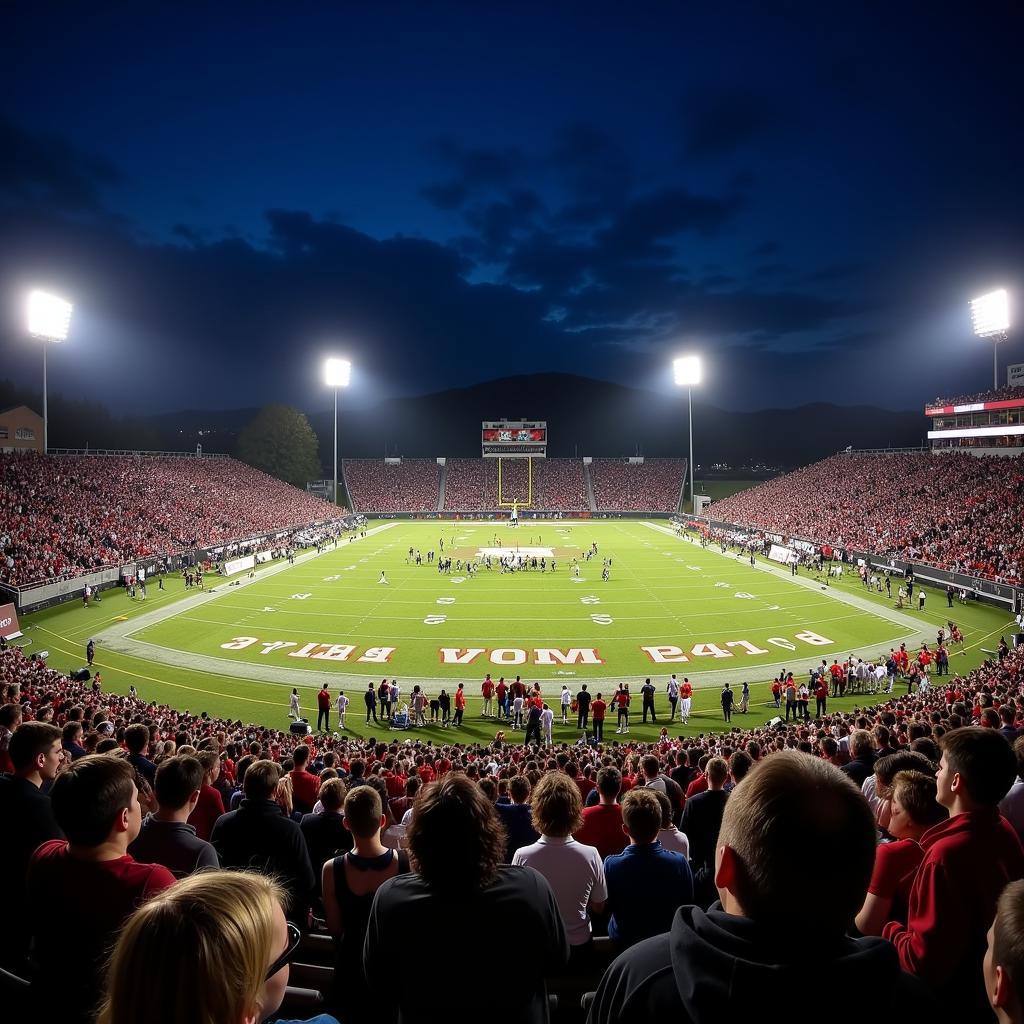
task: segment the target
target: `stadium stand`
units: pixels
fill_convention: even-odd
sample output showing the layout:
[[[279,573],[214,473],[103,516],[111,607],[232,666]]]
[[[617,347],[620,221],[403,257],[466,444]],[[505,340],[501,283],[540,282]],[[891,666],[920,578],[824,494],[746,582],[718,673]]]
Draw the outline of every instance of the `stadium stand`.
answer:
[[[382,460],[358,459],[345,459],[344,464],[344,475],[349,494],[355,511],[365,513],[436,512],[438,504],[440,469],[435,459],[404,459],[399,463],[387,463]]]
[[[533,788],[546,772],[565,771],[588,807],[598,802],[593,782],[598,768],[613,767],[622,775],[621,794],[645,785],[665,793],[672,822],[689,829],[691,860],[695,848],[713,847],[720,817],[695,813],[704,791],[717,785],[712,757],[728,764],[729,783],[717,802],[727,806],[729,789],[757,776],[760,762],[779,751],[829,762],[853,778],[860,764],[865,813],[873,814],[883,830],[891,809],[872,773],[877,758],[908,748],[934,764],[965,725],[992,726],[970,731],[967,742],[1006,745],[998,759],[1002,767],[985,792],[986,800],[1002,799],[1011,780],[1003,777],[1006,763],[1024,773],[1019,744],[1015,763],[1009,743],[1024,729],[1024,648],[1006,652],[964,676],[951,676],[926,690],[886,698],[873,707],[822,714],[797,723],[658,741],[575,748],[569,755],[554,749],[523,750],[520,744],[496,742],[489,746],[446,744],[408,748],[404,742],[301,737],[260,726],[206,717],[107,692],[95,682],[75,681],[17,649],[0,650],[0,749],[6,754],[19,731],[34,722],[81,722],[83,753],[74,764],[108,751],[136,766],[143,809],[153,805],[146,767],[159,770],[162,763],[186,747],[220,756],[221,772],[215,783],[225,807],[238,807],[247,770],[259,772],[260,784],[292,770],[292,751],[300,743],[313,748],[308,770],[338,772],[349,791],[370,784],[383,797],[387,822],[394,821],[392,809],[404,800],[399,812],[411,804],[405,797],[387,797],[407,791],[406,780],[416,774],[425,781],[460,772],[486,790],[492,801],[501,785],[521,775]],[[977,1013],[985,930],[1004,881],[1024,875],[1024,852],[1000,815],[988,814],[1004,852],[987,845],[985,870],[971,862],[949,862],[950,885],[969,896],[957,921],[941,916],[942,909],[921,902],[943,897],[943,892],[910,887],[910,902],[884,927],[895,943],[902,967],[930,982],[967,1013]],[[295,933],[303,961],[294,976],[318,988],[293,995],[286,1005],[331,1009],[331,990],[345,979],[332,979],[335,958],[331,937],[318,928],[315,916],[295,922],[308,934]],[[32,817],[10,817],[10,784],[0,784],[0,816],[7,810],[0,846],[8,879],[24,871],[27,856],[35,871],[37,857],[18,844],[51,817],[45,792],[35,796]],[[611,951],[605,939],[597,940],[587,966],[572,962],[549,986],[569,1002],[596,988]],[[906,936],[922,926],[929,911],[940,909],[940,924],[919,950]],[[704,964],[702,976],[708,983],[728,986],[728,961],[721,961],[722,977],[714,976],[715,964]],[[958,958],[949,983],[933,975],[945,954]],[[59,839],[44,843],[50,873],[62,848]],[[273,799],[287,816],[291,786],[280,785]],[[288,831],[288,843],[304,844],[304,831]],[[109,912],[104,917],[116,933],[125,925]],[[627,1019],[622,1008],[596,1019]],[[29,927],[51,927],[52,921],[30,919]],[[7,969],[28,970],[24,962],[6,962]],[[1003,801],[1019,827],[1021,815]],[[939,796],[956,815],[950,795]],[[159,887],[176,884],[161,874]],[[605,984],[597,1002],[610,997]]]
[[[674,513],[678,510],[682,486],[686,473],[687,461],[679,459],[646,459],[640,464],[621,459],[594,459],[589,467],[598,511],[642,511]]]
[[[445,491],[445,511],[469,511],[492,510],[498,507],[497,478],[497,460],[455,458],[447,459],[447,471]]]
[[[1024,386],[1014,385],[1005,385],[999,388],[976,393],[960,395],[952,397],[938,397],[928,406],[954,406],[990,402],[1005,401],[1019,399],[1024,399]]]
[[[960,453],[914,453],[886,455],[838,455],[715,502],[711,513],[719,521],[830,545],[929,563],[941,568],[1018,584],[1024,579],[1024,458],[977,457]]]
[[[0,582],[19,585],[85,572],[99,566],[216,545],[277,530],[299,528],[338,515],[338,508],[231,458],[60,456],[0,454]]]

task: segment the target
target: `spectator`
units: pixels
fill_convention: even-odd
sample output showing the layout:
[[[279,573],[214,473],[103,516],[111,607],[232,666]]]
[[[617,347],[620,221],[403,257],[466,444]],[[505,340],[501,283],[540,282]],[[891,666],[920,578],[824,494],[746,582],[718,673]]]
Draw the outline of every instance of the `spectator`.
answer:
[[[951,813],[948,821],[929,830],[920,840],[924,855],[912,885],[906,925],[895,920],[886,925],[882,935],[896,946],[903,968],[925,980],[948,1007],[964,1020],[982,1020],[988,1011],[981,969],[986,933],[993,917],[998,896],[1008,882],[1024,877],[1024,851],[1014,830],[998,812],[998,804],[1011,786],[1017,768],[1013,752],[999,732],[969,726],[946,733],[941,740],[942,757],[937,778],[937,800]]]
[[[999,1024],[1022,1024],[1024,1020],[1024,912],[1024,882],[1016,881],[1008,884],[998,900],[995,918],[987,934],[987,948],[983,966],[985,989]]]
[[[1013,749],[1017,765],[1017,776],[1008,792],[999,805],[1000,813],[1006,818],[1024,843],[1024,735],[1013,741]]]
[[[149,727],[138,722],[127,729],[125,735],[125,742],[128,752],[128,761],[152,788],[155,779],[156,765],[146,756],[149,752],[150,738]]]
[[[533,794],[532,809],[533,826],[540,834],[538,841],[517,851],[512,860],[513,865],[533,868],[546,878],[554,894],[570,946],[570,968],[577,971],[589,967],[592,957],[591,913],[600,913],[607,898],[603,865],[598,849],[576,842],[571,833],[582,825],[582,805],[578,786],[563,773],[553,772],[543,776]]]
[[[322,869],[322,888],[327,925],[336,942],[335,982],[332,1000],[343,1021],[359,1022],[381,1018],[376,1011],[378,1000],[367,986],[362,965],[363,949],[371,907],[377,891],[386,880],[409,871],[408,857],[404,852],[387,849],[381,844],[381,831],[386,821],[380,797],[376,790],[368,786],[357,786],[345,797],[343,824],[355,844],[349,851],[325,862]]]
[[[454,772],[425,787],[418,800],[409,833],[411,857],[416,873],[391,878],[379,889],[371,910],[364,953],[365,976],[371,990],[379,993],[383,1007],[396,1006],[405,1024],[442,1021],[448,1015],[453,997],[451,985],[393,985],[393,952],[408,935],[425,934],[442,923],[451,935],[476,936],[500,920],[503,945],[509,949],[530,949],[530,955],[517,964],[515,984],[504,987],[496,1001],[491,972],[473,970],[462,973],[456,983],[460,1019],[480,1017],[494,1023],[547,1021],[548,1011],[544,977],[562,971],[570,956],[564,928],[553,893],[544,878],[532,869],[500,866],[505,840],[493,806],[467,777]]]
[[[9,754],[9,744],[15,730],[20,726],[23,716],[21,706],[12,702],[0,706],[0,775],[13,773],[15,769]]]
[[[864,785],[865,781],[872,775],[876,758],[874,751],[874,744],[872,734],[866,730],[858,729],[851,734],[849,745],[851,761],[840,769],[861,789]]]
[[[605,766],[598,771],[596,790],[599,795],[598,804],[584,808],[582,814],[583,824],[575,834],[577,841],[585,845],[595,847],[603,859],[622,852],[627,843],[623,828],[622,809],[617,800],[623,783],[620,770],[613,766]]]
[[[318,890],[324,864],[339,854],[353,849],[353,837],[344,824],[343,808],[346,796],[346,788],[341,779],[333,778],[324,782],[320,787],[318,797],[323,812],[305,814],[299,824],[305,840]]]
[[[534,826],[530,804],[531,787],[529,779],[522,775],[516,775],[509,781],[509,791],[510,803],[496,805],[495,809],[506,833],[506,839],[504,863],[513,864],[516,851],[537,841],[539,835]]]
[[[128,851],[138,862],[163,865],[178,879],[204,868],[218,868],[219,862],[216,852],[210,843],[198,838],[195,828],[187,822],[199,799],[204,773],[203,768],[198,759],[189,755],[177,755],[163,760],[157,770],[154,787],[158,808],[143,820],[138,837],[129,846]]]
[[[865,900],[855,922],[862,935],[881,935],[884,925],[890,921],[905,922],[911,889],[917,869],[924,855],[919,841],[930,828],[946,820],[948,813],[936,800],[936,784],[933,775],[911,770],[897,772],[893,781],[888,831],[896,841],[879,845],[876,852],[875,863]]]
[[[221,757],[215,750],[200,750],[196,756],[204,770],[204,776],[200,790],[199,798],[188,819],[188,823],[193,826],[198,837],[209,842],[215,824],[219,817],[225,813],[224,799],[220,791],[215,786],[221,774]]]
[[[689,858],[689,842],[687,836],[677,829],[673,821],[673,810],[672,805],[665,793],[654,791],[661,809],[661,827],[657,836],[657,841],[668,851],[678,853],[685,857]]]
[[[48,841],[64,839],[64,835],[54,816],[50,799],[42,790],[43,784],[52,782],[66,757],[61,744],[61,730],[52,725],[39,722],[28,722],[19,726],[11,738],[9,748],[13,774],[0,776],[0,819],[4,824],[4,836],[0,846],[0,877],[8,882],[4,902],[4,915],[8,925],[0,929],[0,965],[20,974],[24,971],[24,959],[28,951],[28,937],[23,930],[10,924],[30,920],[23,883],[33,854],[37,848]]]
[[[275,882],[256,873],[211,871],[188,878],[150,900],[126,925],[115,947],[97,1024],[156,1024],[257,1022],[273,1017],[283,1001],[289,977],[289,964],[297,949],[302,933],[287,921],[281,907],[286,897]],[[335,1018],[320,1014],[305,1024],[337,1024]],[[277,1019],[279,1024],[301,1024]]]
[[[126,852],[140,830],[142,817],[133,767],[123,759],[105,754],[79,759],[56,778],[51,794],[54,817],[68,839],[46,841],[34,852],[28,874],[27,901],[33,910],[25,923],[33,933],[33,958],[41,970],[35,984],[50,1016],[63,1022],[90,1022],[98,1000],[102,965],[124,920],[148,897],[174,884],[175,878],[164,866],[138,863]],[[69,955],[69,936],[58,922],[74,922],[74,955]]]
[[[690,861],[694,874],[694,902],[705,908],[715,900],[715,855],[719,831],[729,793],[724,789],[728,776],[728,765],[722,758],[716,757],[708,761],[705,774],[708,789],[687,799],[680,824],[680,829],[687,837],[690,849]]]
[[[284,815],[275,797],[281,777],[280,766],[270,760],[258,760],[248,767],[243,782],[244,799],[237,810],[227,812],[215,823],[211,840],[224,867],[236,869],[255,868],[279,878],[287,894],[286,911],[290,919],[304,928],[307,924],[307,915],[315,884],[309,856],[301,830],[297,824]]]
[[[294,809],[301,814],[307,814],[311,813],[316,802],[319,788],[319,779],[306,769],[310,759],[310,748],[305,744],[299,744],[293,752],[293,768],[288,774],[292,783]]]
[[[627,792],[622,804],[623,830],[631,842],[622,853],[608,857],[604,863],[610,915],[608,934],[618,948],[623,949],[647,937],[667,930],[677,907],[693,900],[693,878],[686,857],[663,849],[657,839],[662,819],[661,808],[655,793],[642,788]]]
[[[846,931],[863,900],[875,853],[874,821],[863,799],[837,769],[822,760],[791,751],[772,754],[760,761],[729,801],[721,829],[714,873],[722,900],[706,912],[686,905],[674,912],[670,930],[632,947],[614,961],[601,980],[589,1019],[591,1024],[639,1024],[651,1021],[685,1021],[689,1024],[716,1024],[720,1021],[754,1021],[763,1016],[765,993],[801,991],[811,964],[817,992],[845,993],[870,992],[879,1005],[909,1007],[924,1019],[936,1009],[923,986],[901,973],[893,947],[877,939],[849,939]],[[827,1018],[831,1024],[853,1024],[864,1019],[864,1002],[855,998],[834,998],[824,1011],[820,998],[787,1000],[786,1019],[806,1024]],[[819,892],[809,900],[793,899],[793,867],[805,861],[809,849],[831,869],[818,877]]]

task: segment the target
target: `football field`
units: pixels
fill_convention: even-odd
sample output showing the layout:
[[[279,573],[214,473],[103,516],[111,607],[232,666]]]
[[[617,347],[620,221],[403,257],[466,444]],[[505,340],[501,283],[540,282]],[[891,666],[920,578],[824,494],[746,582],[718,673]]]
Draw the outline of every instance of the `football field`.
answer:
[[[467,721],[477,716],[483,675],[539,681],[554,706],[563,682],[575,692],[584,681],[593,693],[626,681],[634,692],[647,676],[655,681],[663,714],[668,674],[689,677],[696,687],[697,721],[720,718],[717,695],[724,682],[752,684],[752,717],[769,718],[768,681],[784,667],[804,678],[812,665],[853,654],[870,659],[901,643],[934,642],[936,625],[945,622],[944,603],[933,591],[927,614],[898,610],[883,595],[870,594],[848,577],[831,587],[758,558],[757,564],[675,534],[669,523],[650,520],[525,522],[517,528],[491,522],[387,522],[372,525],[367,536],[299,556],[293,566],[281,562],[229,580],[208,575],[205,590],[185,590],[174,576],[163,593],[151,585],[147,601],[110,594],[101,607],[52,610],[37,618],[57,650],[74,656],[89,635],[97,638],[97,662],[108,684],[126,689],[129,681],[156,698],[180,706],[282,726],[290,688],[299,688],[303,712],[315,720],[315,692],[323,682],[350,694],[350,726],[364,734],[362,691],[385,676],[400,679],[404,700],[417,682],[432,696],[465,681],[470,700]],[[976,623],[999,627],[1000,612],[971,606],[956,616],[977,637]],[[511,556],[539,566],[502,573],[499,560]],[[439,572],[442,545],[452,569]],[[611,559],[607,580],[601,579],[605,559]]]

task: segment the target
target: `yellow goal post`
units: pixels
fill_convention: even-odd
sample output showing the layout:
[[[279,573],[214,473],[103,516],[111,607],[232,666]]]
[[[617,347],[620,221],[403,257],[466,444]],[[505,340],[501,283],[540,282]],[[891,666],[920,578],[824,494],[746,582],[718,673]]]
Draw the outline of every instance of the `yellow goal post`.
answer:
[[[498,506],[502,508],[531,508],[533,504],[532,493],[532,457],[526,456],[527,468],[527,493],[525,501],[521,496],[512,497],[509,501],[505,499],[503,492],[503,458],[499,456],[497,460],[498,486]],[[518,458],[513,461],[521,462],[523,458]]]

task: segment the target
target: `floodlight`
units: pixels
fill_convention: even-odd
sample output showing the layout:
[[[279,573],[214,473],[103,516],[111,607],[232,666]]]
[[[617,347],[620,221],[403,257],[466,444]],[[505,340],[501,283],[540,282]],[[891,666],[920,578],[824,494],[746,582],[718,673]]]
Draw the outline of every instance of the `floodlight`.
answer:
[[[970,305],[974,332],[978,337],[988,337],[1007,332],[1010,325],[1008,292],[1004,289],[999,289],[971,301]]]
[[[673,365],[675,384],[681,386],[693,386],[701,383],[701,364],[699,356],[692,355],[678,358],[674,360]]]
[[[324,364],[324,383],[330,388],[347,388],[349,379],[352,375],[352,364],[346,359],[328,359]]]
[[[70,303],[58,297],[35,289],[28,297],[27,308],[28,330],[30,335],[53,342],[66,340],[69,330],[72,308]]]

